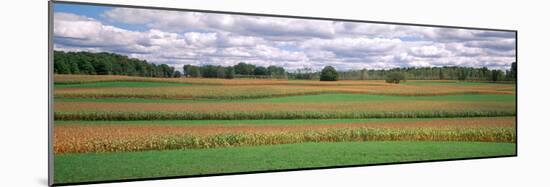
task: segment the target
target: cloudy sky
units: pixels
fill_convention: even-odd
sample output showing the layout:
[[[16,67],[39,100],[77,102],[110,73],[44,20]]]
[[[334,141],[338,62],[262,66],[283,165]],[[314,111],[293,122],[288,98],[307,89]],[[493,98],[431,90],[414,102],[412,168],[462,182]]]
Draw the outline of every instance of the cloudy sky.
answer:
[[[360,69],[384,69],[400,67],[450,66],[487,67],[491,69],[508,69],[511,63],[515,61],[515,32],[504,32],[440,28],[364,23],[249,16],[175,11],[104,7],[99,6],[64,4],[56,3],[54,9],[54,49],[68,51],[112,52],[146,60],[153,63],[163,63],[179,68],[186,64],[204,65],[208,64],[228,66],[242,61],[263,66],[274,65],[281,66],[290,71],[300,68],[311,68],[317,71],[326,65],[332,65],[339,70]]]

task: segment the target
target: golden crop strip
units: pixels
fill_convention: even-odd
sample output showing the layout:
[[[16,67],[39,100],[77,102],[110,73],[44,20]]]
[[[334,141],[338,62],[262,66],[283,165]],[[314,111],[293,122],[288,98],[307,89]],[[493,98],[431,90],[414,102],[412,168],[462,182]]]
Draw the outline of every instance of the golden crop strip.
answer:
[[[409,96],[424,96],[447,95],[472,94],[514,94],[513,88],[507,88],[507,86],[436,86],[391,85],[387,85],[371,86],[367,85],[353,86],[339,86],[333,85],[321,86],[299,85],[246,85],[234,86],[204,85],[180,87],[157,87],[153,89],[140,87],[114,87],[92,88],[59,88],[54,90],[55,97],[79,98],[154,98],[177,99],[238,99],[257,98],[279,96],[306,95],[324,93],[348,93],[369,94],[386,95]]]
[[[184,83],[204,85],[275,85],[313,85],[311,86],[328,85],[338,86],[347,85],[385,85],[386,83],[382,80],[358,81],[350,81],[326,82],[303,80],[288,80],[266,79],[221,79],[199,78],[162,78],[140,77],[110,75],[68,75],[56,74],[54,77],[54,82],[63,84],[80,83],[105,82],[112,81],[129,81],[152,82],[163,82]]]
[[[478,141],[501,142],[515,142],[515,118],[511,117],[502,118],[480,118],[442,119],[426,121],[397,121],[354,123],[347,124],[303,125],[296,126],[288,125],[267,126],[263,125],[211,126],[200,127],[149,125],[69,125],[55,126],[54,145],[55,154],[72,153],[99,152],[141,151],[148,150],[188,149],[280,144],[291,143],[341,141],[399,141],[403,140],[412,141]]]
[[[264,111],[269,112],[288,111],[292,111],[347,112],[378,112],[389,111],[393,112],[406,111],[476,111],[499,110],[515,110],[515,103],[489,102],[459,101],[363,101],[365,102],[358,101],[356,102],[351,102],[317,103],[313,102],[305,103],[273,103],[265,102],[261,103],[249,102],[208,103],[119,103],[115,102],[111,103],[107,102],[54,102],[55,112],[187,112],[191,111],[196,112],[201,112],[248,111]]]
[[[419,85],[389,84],[379,80],[357,81],[352,81],[348,80],[331,82],[311,81],[267,80],[235,79],[230,80],[222,79],[173,78],[152,78],[117,76],[97,76],[75,75],[55,75],[55,83],[76,83],[110,81],[137,81],[160,82],[170,82],[189,83],[195,86],[176,87],[178,86],[149,88],[139,87],[113,87],[91,88],[55,88],[54,93],[55,97],[78,98],[146,98],[185,99],[243,99],[281,96],[304,95],[324,93],[353,93],[387,95],[418,96],[443,95],[476,94],[515,94],[515,85],[511,84],[506,84],[494,85],[490,84],[482,85],[464,85],[460,86],[444,85]]]

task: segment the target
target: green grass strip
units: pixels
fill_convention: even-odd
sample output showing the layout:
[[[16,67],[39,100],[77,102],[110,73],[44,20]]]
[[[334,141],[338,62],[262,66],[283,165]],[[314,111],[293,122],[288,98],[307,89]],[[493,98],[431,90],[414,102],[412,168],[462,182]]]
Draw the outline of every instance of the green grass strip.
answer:
[[[158,177],[185,176],[273,170],[343,166],[432,160],[515,155],[515,143],[460,142],[340,142],[336,143],[308,143],[267,146],[189,150],[156,151],[117,153],[96,153],[55,155],[54,180],[55,184],[82,182],[93,182],[109,180],[134,179]]]

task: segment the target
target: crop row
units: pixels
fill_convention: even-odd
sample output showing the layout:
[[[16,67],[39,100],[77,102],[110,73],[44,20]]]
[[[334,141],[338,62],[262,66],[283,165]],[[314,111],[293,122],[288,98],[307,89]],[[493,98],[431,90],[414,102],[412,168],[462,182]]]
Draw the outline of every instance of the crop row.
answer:
[[[82,133],[83,134],[73,133],[71,137],[60,135],[56,135],[54,146],[55,154],[74,153],[99,152],[121,152],[155,150],[192,149],[266,145],[300,143],[307,142],[333,142],[356,141],[471,141],[494,142],[515,142],[516,137],[514,128],[381,128],[359,127],[357,128],[343,128],[282,132],[247,133],[231,132],[206,135],[183,134],[167,135],[131,136],[122,137],[105,135],[94,137],[86,137],[90,134]]]
[[[464,86],[441,86],[437,85],[433,86],[427,85],[393,85],[387,84],[373,85],[367,84],[349,85],[345,84],[341,85],[311,85],[281,84],[274,85],[268,81],[263,83],[259,80],[257,84],[245,85],[198,85],[192,82],[191,84],[196,86],[174,86],[156,87],[152,89],[149,87],[99,87],[91,89],[89,88],[56,88],[53,95],[58,98],[134,98],[157,99],[243,99],[273,97],[303,95],[327,93],[344,93],[367,94],[382,95],[405,96],[427,96],[450,95],[479,94],[515,94],[513,85],[507,86],[484,85]]]
[[[241,120],[280,119],[352,119],[375,118],[435,118],[458,117],[486,117],[509,116],[515,116],[517,112],[510,110],[494,111],[415,111],[393,112],[340,112],[336,111],[332,112],[308,111],[291,111],[287,112],[283,111],[276,112],[262,111],[237,111],[215,112],[196,112],[192,111],[186,112],[55,112],[54,115],[55,120],[104,120],[113,121],[136,120]]]

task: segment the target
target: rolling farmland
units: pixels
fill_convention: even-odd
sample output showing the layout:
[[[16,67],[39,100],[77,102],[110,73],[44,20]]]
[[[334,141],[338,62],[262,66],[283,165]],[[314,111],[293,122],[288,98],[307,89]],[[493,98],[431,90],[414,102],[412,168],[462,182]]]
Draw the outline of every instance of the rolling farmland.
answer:
[[[170,78],[152,78],[121,76],[80,75],[54,75],[54,129],[55,179],[57,183],[170,176],[193,175],[350,165],[495,156],[515,155],[516,125],[516,101],[515,84],[505,83],[444,81],[408,81],[402,84],[391,84],[376,80],[326,82],[299,80]],[[77,170],[68,166],[74,163],[82,163],[85,169]],[[128,165],[135,166],[132,172],[122,172]]]

